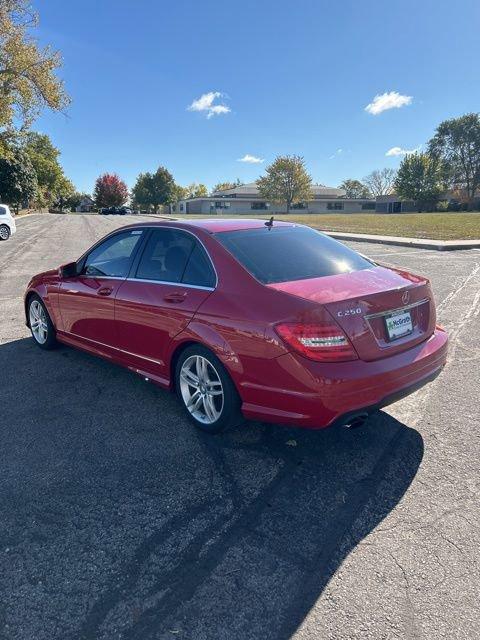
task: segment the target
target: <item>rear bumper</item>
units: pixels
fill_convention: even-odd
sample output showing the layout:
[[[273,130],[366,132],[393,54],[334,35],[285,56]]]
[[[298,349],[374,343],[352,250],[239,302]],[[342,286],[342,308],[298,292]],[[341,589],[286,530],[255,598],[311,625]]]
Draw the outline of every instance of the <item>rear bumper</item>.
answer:
[[[436,379],[443,369],[443,366],[438,369],[424,378],[409,386],[399,390],[385,397],[379,403],[358,409],[339,416],[328,426],[330,427],[348,425],[357,418],[370,415],[375,412],[406,397]]]
[[[412,393],[432,380],[440,373],[447,360],[448,338],[444,330],[438,327],[428,340],[402,353],[373,362],[357,361],[327,364],[317,363],[290,353],[268,362],[268,372],[264,372],[264,379],[271,380],[269,387],[254,381],[243,382],[240,392],[243,401],[242,410],[246,418],[318,429],[347,422],[355,415],[371,413]]]

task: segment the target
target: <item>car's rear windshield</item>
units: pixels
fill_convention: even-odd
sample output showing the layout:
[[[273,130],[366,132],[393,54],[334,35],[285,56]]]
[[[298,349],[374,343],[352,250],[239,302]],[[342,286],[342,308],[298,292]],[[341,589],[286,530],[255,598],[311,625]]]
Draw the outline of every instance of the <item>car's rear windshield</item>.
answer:
[[[273,226],[269,231],[268,227],[216,233],[216,237],[225,248],[260,282],[268,284],[314,278],[356,271],[371,268],[374,264],[346,246],[308,227],[296,226]]]

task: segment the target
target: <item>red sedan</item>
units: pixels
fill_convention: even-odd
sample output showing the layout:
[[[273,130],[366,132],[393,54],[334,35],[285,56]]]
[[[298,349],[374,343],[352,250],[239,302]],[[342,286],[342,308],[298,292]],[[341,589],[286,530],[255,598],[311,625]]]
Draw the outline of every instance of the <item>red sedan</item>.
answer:
[[[109,359],[128,368],[163,387],[176,391],[191,421],[206,432],[217,432],[246,418],[313,428],[359,423],[372,412],[416,390],[434,378],[446,363],[448,335],[437,325],[433,295],[427,278],[375,263],[325,235],[305,226],[275,221],[219,219],[176,222],[150,222],[123,227],[99,241],[77,261],[33,277],[25,294],[26,321],[38,346],[50,350],[58,341]]]

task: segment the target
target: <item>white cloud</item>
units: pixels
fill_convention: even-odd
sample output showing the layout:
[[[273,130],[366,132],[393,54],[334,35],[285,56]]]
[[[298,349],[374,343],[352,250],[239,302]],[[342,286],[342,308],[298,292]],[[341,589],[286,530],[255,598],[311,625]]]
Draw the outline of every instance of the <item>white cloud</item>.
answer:
[[[194,100],[187,108],[187,110],[192,111],[205,112],[208,120],[215,115],[225,114],[230,112],[231,110],[227,105],[219,103],[214,104],[215,100],[222,98],[225,95],[217,91],[212,91],[202,95],[197,99]]]
[[[237,159],[238,162],[242,162],[246,163],[255,164],[264,162],[264,159],[249,154],[245,154],[242,158]]]
[[[338,148],[335,152],[335,153],[330,156],[329,159],[333,159],[338,156],[342,154],[343,153],[343,149],[342,148]]]
[[[399,108],[411,104],[413,99],[412,96],[403,95],[395,91],[391,91],[376,95],[371,103],[366,106],[365,110],[373,115],[377,115],[387,110],[394,108]]]
[[[421,148],[419,147],[410,150],[406,149],[397,146],[391,148],[387,151],[385,155],[388,157],[389,156],[402,156],[410,154],[415,153]]]

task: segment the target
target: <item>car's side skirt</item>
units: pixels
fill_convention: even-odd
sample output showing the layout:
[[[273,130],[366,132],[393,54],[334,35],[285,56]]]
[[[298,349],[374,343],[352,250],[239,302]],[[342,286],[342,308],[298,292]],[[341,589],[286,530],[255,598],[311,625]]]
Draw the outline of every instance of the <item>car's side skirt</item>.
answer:
[[[149,369],[138,368],[131,363],[130,357],[135,355],[125,351],[90,339],[77,336],[69,333],[57,332],[57,337],[58,341],[70,346],[80,349],[98,357],[108,360],[126,368],[156,384],[164,388],[170,388],[171,383],[170,379],[153,372]],[[145,358],[151,364],[160,364],[159,361]]]

